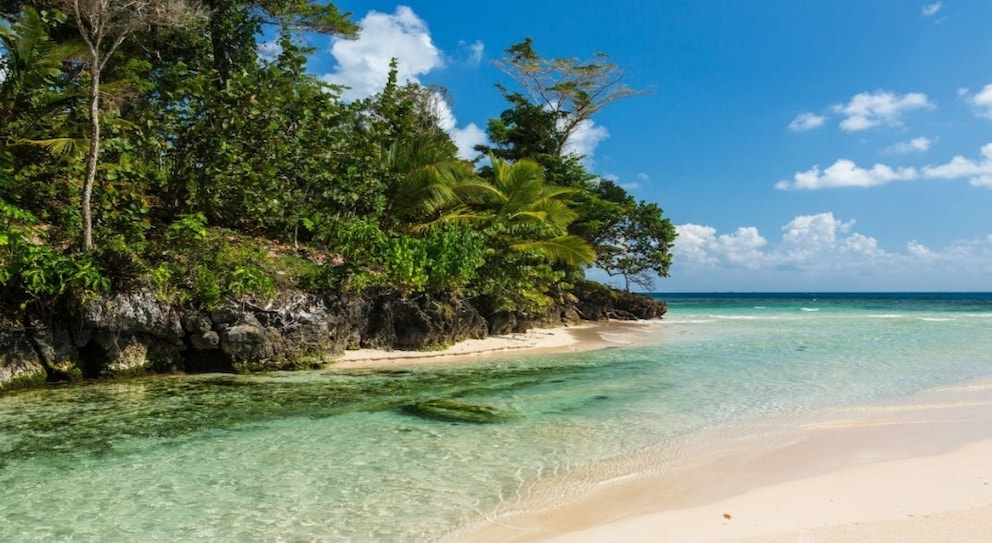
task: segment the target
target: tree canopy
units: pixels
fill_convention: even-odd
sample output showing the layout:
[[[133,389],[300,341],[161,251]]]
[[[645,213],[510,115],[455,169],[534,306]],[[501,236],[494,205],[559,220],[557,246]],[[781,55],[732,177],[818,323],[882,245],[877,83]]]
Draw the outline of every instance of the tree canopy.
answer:
[[[0,2],[0,291],[0,308],[43,306],[63,297],[147,287],[169,302],[209,307],[228,299],[265,298],[281,287],[336,293],[383,287],[409,295],[442,291],[473,299],[488,312],[540,311],[552,305],[590,265],[626,277],[625,285],[648,285],[649,274],[667,275],[674,231],[657,205],[636,201],[619,186],[586,169],[580,157],[566,153],[566,142],[575,127],[615,100],[638,93],[621,84],[621,72],[602,55],[589,62],[538,57],[529,39],[508,49],[501,67],[520,78],[521,93],[500,86],[509,106],[489,123],[489,159],[483,168],[461,159],[439,116],[443,91],[396,79],[396,65],[379,94],[352,103],[340,99],[340,90],[305,70],[309,53],[300,33],[317,31],[345,38],[357,36],[358,26],[332,4],[310,0],[37,0]],[[279,54],[271,58],[256,54],[264,26],[278,34]]]

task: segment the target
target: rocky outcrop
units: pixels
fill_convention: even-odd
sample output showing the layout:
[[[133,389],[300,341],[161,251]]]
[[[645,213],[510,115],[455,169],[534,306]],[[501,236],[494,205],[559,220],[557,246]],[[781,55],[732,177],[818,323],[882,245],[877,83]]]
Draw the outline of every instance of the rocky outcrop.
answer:
[[[447,346],[466,339],[526,330],[533,327],[556,326],[582,319],[647,319],[660,317],[665,311],[664,303],[639,295],[619,292],[593,283],[581,283],[576,289],[578,301],[570,294],[562,294],[559,301],[542,314],[514,312],[484,314],[467,300],[450,295],[420,295],[409,297],[384,288],[349,297],[285,291],[263,305],[231,302],[208,311],[169,306],[147,291],[130,292],[69,304],[59,312],[20,318],[27,323],[0,327],[0,389],[52,380],[121,377],[154,372],[248,372],[322,367],[346,349],[365,348],[421,350]]]
[[[47,373],[29,338],[27,331],[21,328],[0,330],[0,390],[45,382]]]
[[[479,311],[464,299],[433,296],[424,294],[410,298],[386,291],[377,291],[366,296],[368,307],[368,319],[361,338],[361,347],[385,349],[419,350],[427,348],[450,345],[466,339],[480,339],[487,336],[487,323]]]
[[[576,308],[584,320],[647,320],[661,318],[667,311],[667,306],[664,302],[643,294],[632,293],[613,289],[602,284],[589,281],[582,281],[575,284],[573,292],[577,299]]]

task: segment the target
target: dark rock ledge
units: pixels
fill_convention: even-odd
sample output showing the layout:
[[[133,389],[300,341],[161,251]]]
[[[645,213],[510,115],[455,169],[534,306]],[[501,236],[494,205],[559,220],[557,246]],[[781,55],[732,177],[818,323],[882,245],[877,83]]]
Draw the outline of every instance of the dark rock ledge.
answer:
[[[545,314],[504,313],[484,315],[466,299],[424,295],[404,297],[384,289],[369,291],[354,297],[325,296],[286,290],[263,306],[232,302],[210,311],[172,307],[159,301],[150,291],[123,293],[84,302],[69,303],[62,311],[45,315],[7,315],[0,327],[0,391],[54,381],[124,377],[149,373],[222,371],[241,372],[318,368],[329,364],[346,349],[365,348],[420,350],[441,347],[469,339],[583,320],[660,318],[666,310],[665,303],[641,295],[619,292],[594,283],[581,283],[574,291],[575,298],[555,305]]]

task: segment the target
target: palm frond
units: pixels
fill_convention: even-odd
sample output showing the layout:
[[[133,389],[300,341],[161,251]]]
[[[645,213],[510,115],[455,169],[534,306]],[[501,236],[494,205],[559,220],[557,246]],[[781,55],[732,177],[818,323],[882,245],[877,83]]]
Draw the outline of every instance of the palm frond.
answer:
[[[537,252],[547,259],[569,265],[591,264],[595,259],[595,253],[591,246],[583,239],[573,235],[566,235],[547,240],[523,241],[512,244],[511,248],[516,251],[525,252]]]
[[[59,138],[53,138],[37,140],[29,139],[21,139],[16,141],[17,144],[36,146],[42,147],[48,150],[52,154],[60,156],[72,156],[81,152],[81,150],[86,148],[88,140],[74,138],[63,137]]]

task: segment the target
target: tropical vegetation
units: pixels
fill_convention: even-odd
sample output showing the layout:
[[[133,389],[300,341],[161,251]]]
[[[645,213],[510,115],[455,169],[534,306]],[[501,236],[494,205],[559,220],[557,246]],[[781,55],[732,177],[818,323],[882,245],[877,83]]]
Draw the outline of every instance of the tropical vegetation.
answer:
[[[617,184],[590,171],[567,144],[573,133],[609,102],[639,93],[623,85],[620,70],[603,55],[589,61],[539,57],[529,39],[508,48],[500,66],[520,88],[519,92],[499,84],[508,108],[488,123],[489,142],[472,162],[460,158],[437,113],[438,89],[397,80],[395,67],[378,95],[351,102],[307,70],[307,31],[353,39],[359,28],[331,3],[307,0],[0,0],[0,310],[53,306],[64,297],[82,298],[139,287],[149,288],[171,303],[208,307],[229,299],[262,299],[285,287],[317,292],[355,292],[378,286],[408,295],[441,292],[470,299],[485,312],[540,311],[561,298],[592,265],[625,279],[624,286],[649,286],[652,276],[667,276],[675,230],[657,205],[637,201]],[[259,55],[260,40],[278,35],[278,54]]]

